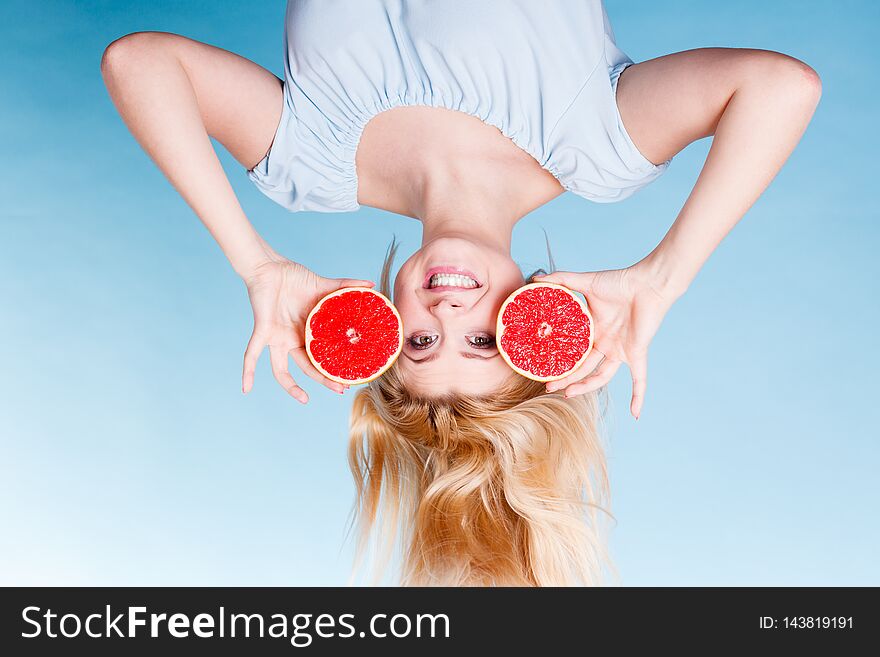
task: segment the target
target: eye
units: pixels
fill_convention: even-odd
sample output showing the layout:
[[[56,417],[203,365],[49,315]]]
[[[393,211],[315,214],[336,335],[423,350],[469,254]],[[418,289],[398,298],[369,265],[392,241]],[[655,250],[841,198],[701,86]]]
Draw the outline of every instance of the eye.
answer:
[[[487,349],[493,347],[495,344],[495,340],[494,336],[487,334],[466,335],[466,340],[471,347],[478,349]]]
[[[426,349],[433,345],[437,341],[438,337],[436,334],[419,334],[411,336],[408,340],[411,347],[415,349]]]

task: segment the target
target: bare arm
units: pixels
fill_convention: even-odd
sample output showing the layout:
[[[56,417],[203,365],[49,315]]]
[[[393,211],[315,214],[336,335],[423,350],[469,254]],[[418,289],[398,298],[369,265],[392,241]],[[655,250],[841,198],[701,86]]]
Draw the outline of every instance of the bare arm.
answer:
[[[214,136],[238,161],[249,168],[255,165],[269,149],[281,113],[282,89],[280,80],[268,71],[250,61],[229,52],[176,35],[161,33],[136,33],[115,41],[104,52],[101,68],[108,90],[123,119],[137,140],[207,227],[239,275],[246,278],[263,262],[276,256],[254,229],[241,208],[209,139]]]
[[[686,289],[715,248],[763,192],[794,149],[811,118],[822,92],[818,75],[804,63],[781,54],[758,50],[702,49],[665,56],[629,67],[620,78],[617,98],[622,120],[640,151],[654,163],[667,160],[693,141],[714,134],[709,154],[695,186],[665,238],[645,259],[628,269],[600,272],[576,273],[559,272],[546,278],[582,290],[589,298],[597,325],[597,348],[581,369],[567,378],[548,385],[549,390],[565,389],[565,395],[584,394],[607,384],[623,362],[629,365],[633,380],[632,415],[639,417],[646,391],[648,346],[670,306]]]
[[[714,134],[713,142],[700,176],[670,231],[650,257],[659,279],[677,295],[682,293],[718,244],[747,211],[774,178],[799,141],[810,120],[821,95],[821,83],[815,71],[798,60],[770,51],[713,48],[681,52],[635,65],[626,70],[620,80],[618,101],[624,124],[643,153],[655,162],[665,161],[694,140]]]
[[[315,302],[326,293],[347,285],[373,285],[369,281],[324,278],[278,255],[256,232],[240,205],[209,139],[215,137],[244,167],[253,168],[268,152],[282,112],[282,83],[277,77],[254,63],[232,53],[176,35],[161,33],[136,33],[115,41],[106,50],[100,66],[110,95],[133,135],[209,230],[247,286],[254,313],[254,330],[245,353],[242,381],[243,393],[252,389],[257,361],[264,348],[269,348],[272,371],[279,384],[292,396],[305,404],[309,397],[288,372],[290,355],[308,376],[341,394],[346,387],[322,376],[309,361],[304,350],[304,319]]]

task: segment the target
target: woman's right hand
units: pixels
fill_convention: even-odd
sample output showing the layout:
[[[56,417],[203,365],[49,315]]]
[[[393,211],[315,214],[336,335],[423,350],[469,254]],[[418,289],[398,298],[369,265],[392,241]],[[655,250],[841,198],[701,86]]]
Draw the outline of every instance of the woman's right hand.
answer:
[[[257,266],[245,279],[254,316],[254,329],[245,353],[242,380],[242,392],[246,394],[252,390],[256,365],[264,348],[268,346],[273,375],[278,383],[293,397],[302,403],[308,402],[308,395],[295,381],[288,369],[288,356],[292,357],[302,371],[312,379],[341,394],[347,387],[322,375],[309,360],[305,348],[305,321],[309,312],[323,296],[343,287],[358,286],[374,287],[372,281],[352,279],[330,279],[319,276],[300,264],[278,257]]]

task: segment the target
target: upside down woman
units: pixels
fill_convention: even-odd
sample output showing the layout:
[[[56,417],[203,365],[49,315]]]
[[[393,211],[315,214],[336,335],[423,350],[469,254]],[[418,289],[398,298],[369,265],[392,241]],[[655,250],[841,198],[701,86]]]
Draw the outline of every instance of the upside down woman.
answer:
[[[357,393],[352,411],[350,452],[365,538],[372,530],[387,553],[400,536],[402,551],[400,581],[405,584],[544,585],[600,583],[606,563],[600,516],[607,494],[597,395],[625,362],[632,376],[631,414],[638,419],[645,398],[648,347],[667,310],[684,292],[713,250],[761,194],[797,145],[822,93],[818,76],[808,65],[785,55],[762,50],[709,48],[671,54],[635,64],[617,47],[602,2],[334,0],[290,1],[286,15],[284,79],[232,53],[170,33],[135,33],[116,40],[105,51],[101,67],[110,94],[132,133],[207,227],[247,286],[255,325],[244,359],[242,391],[251,391],[257,359],[266,347],[276,381],[302,404],[309,398],[288,371],[290,356],[305,375],[340,393],[344,386],[324,378],[304,354],[304,317],[320,296],[346,285],[373,285],[368,281],[326,278],[279,254],[257,234],[237,200],[210,142],[213,137],[230,152],[264,193],[291,211],[350,212],[365,204],[422,222],[422,245],[390,280],[394,248],[387,254],[381,284],[390,289],[404,323],[405,345],[401,358],[385,375]],[[494,344],[495,317],[502,302],[525,278],[510,256],[511,230],[526,214],[567,191],[597,203],[623,200],[661,175],[673,157],[687,145],[708,135],[714,138],[701,174],[666,236],[642,261],[616,271],[554,272],[537,279],[560,283],[588,295],[598,340],[587,361],[567,378],[544,385],[519,377],[506,366]]]

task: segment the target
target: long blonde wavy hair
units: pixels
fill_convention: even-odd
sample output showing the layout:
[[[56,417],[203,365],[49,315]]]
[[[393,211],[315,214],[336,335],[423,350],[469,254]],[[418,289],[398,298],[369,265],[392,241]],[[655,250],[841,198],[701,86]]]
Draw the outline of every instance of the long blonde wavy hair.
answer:
[[[602,520],[608,500],[607,470],[602,445],[600,392],[566,399],[561,392],[546,394],[544,384],[512,374],[505,386],[488,397],[447,396],[428,398],[411,395],[396,366],[356,394],[351,414],[349,460],[357,491],[355,518],[359,525],[356,567],[370,554],[375,579],[380,577],[394,553],[399,554],[401,585],[484,586],[596,585],[602,582],[608,564]],[[390,292],[390,272],[397,245],[392,243],[383,266],[380,289]]]

